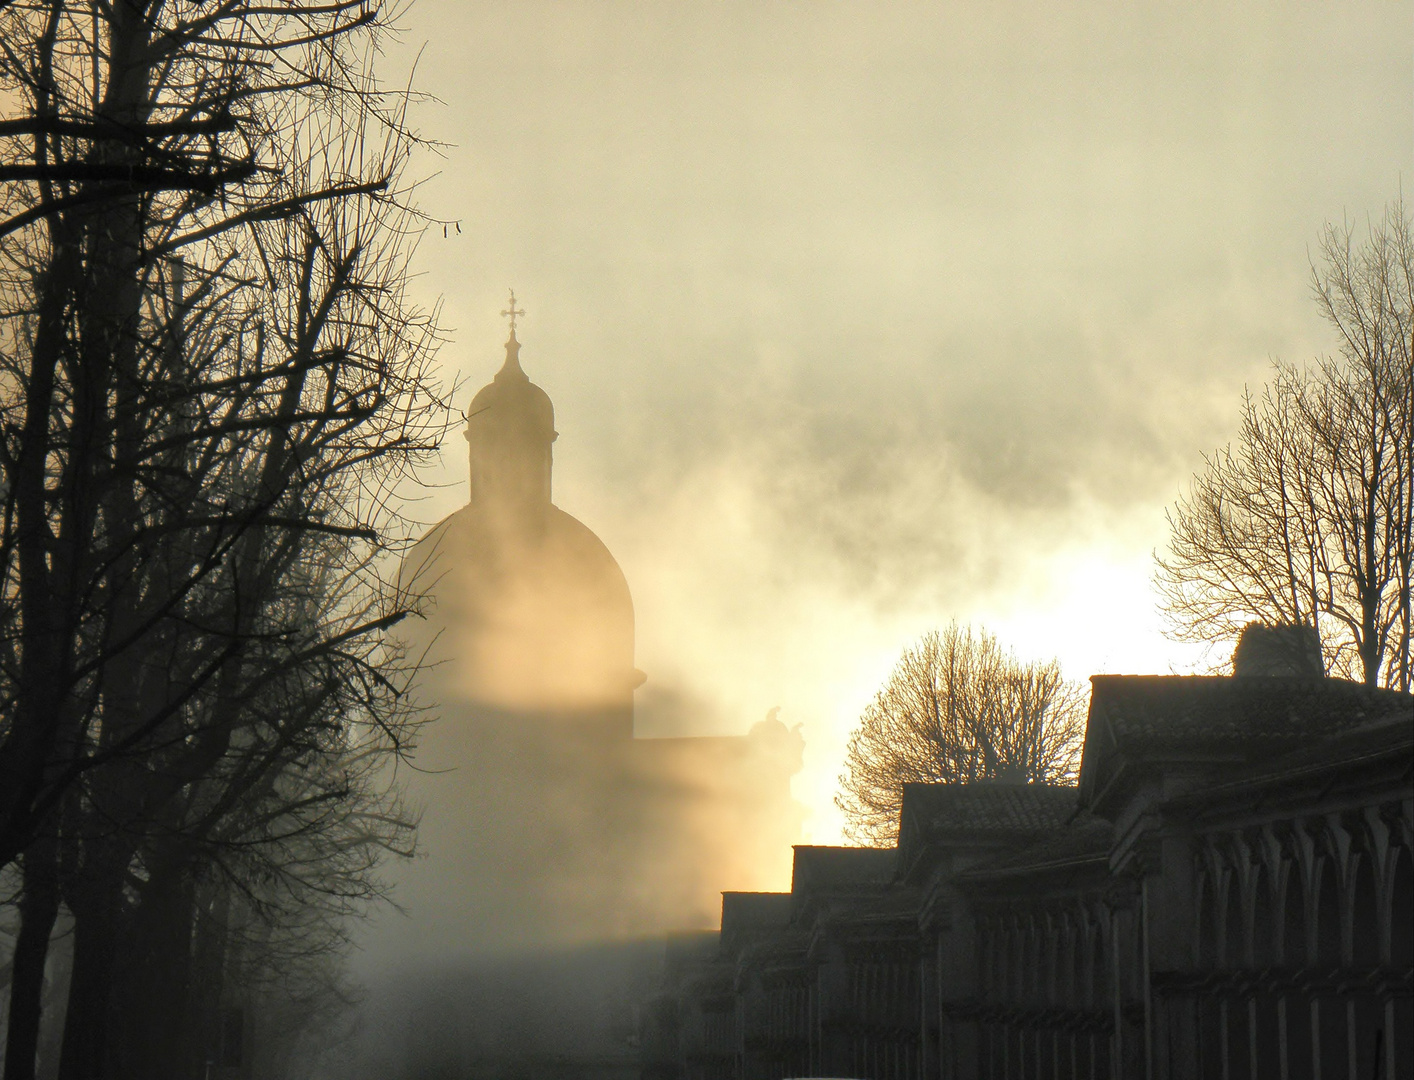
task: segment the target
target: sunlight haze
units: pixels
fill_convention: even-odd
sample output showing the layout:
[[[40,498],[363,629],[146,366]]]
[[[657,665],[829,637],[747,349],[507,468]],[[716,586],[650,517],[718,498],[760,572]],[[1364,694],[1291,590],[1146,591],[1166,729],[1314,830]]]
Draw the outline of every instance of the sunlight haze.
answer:
[[[1025,657],[1059,657],[1069,675],[1205,670],[1222,659],[1167,641],[1149,582],[1153,550],[1166,539],[1165,509],[1207,453],[1231,439],[1243,385],[1260,386],[1271,358],[1308,359],[1333,346],[1310,299],[1308,253],[1326,219],[1362,223],[1398,192],[1414,165],[1414,7],[1407,3],[1289,6],[1253,4],[476,3],[418,0],[386,59],[408,67],[420,47],[416,86],[437,99],[414,112],[422,134],[449,144],[419,196],[426,212],[457,224],[428,232],[419,256],[422,295],[441,299],[448,340],[439,357],[460,409],[499,366],[508,287],[524,306],[522,365],[556,404],[555,501],[601,535],[625,571],[637,610],[638,726],[645,733],[740,733],[776,705],[785,724],[803,724],[807,765],[794,784],[814,843],[836,841],[841,823],[831,801],[848,732],[906,644],[953,619],[984,624]],[[454,432],[437,489],[412,509],[429,524],[466,502],[465,444]]]

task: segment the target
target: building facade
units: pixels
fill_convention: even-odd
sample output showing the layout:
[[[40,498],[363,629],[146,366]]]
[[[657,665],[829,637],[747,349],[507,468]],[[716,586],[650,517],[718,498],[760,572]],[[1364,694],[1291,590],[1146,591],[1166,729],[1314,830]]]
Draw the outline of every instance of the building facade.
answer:
[[[715,972],[713,999],[720,1009],[730,971],[735,1077],[843,1076],[892,1080],[1099,1077],[1361,1080],[1414,1077],[1412,829],[1414,825],[1414,698],[1331,679],[1241,675],[1233,677],[1096,676],[1078,787],[992,782],[906,786],[896,849],[797,848],[791,894],[724,898],[720,937],[702,961]],[[649,1024],[644,1039],[662,1080],[691,1052]],[[692,979],[684,977],[655,1004],[654,1018],[692,1006]]]

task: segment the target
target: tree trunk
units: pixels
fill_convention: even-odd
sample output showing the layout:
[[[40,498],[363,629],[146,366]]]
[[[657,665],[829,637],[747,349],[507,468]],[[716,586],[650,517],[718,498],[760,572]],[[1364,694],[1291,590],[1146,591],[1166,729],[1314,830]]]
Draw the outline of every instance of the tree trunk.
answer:
[[[52,835],[46,835],[34,843],[24,855],[22,893],[19,905],[20,926],[13,954],[4,1074],[4,1080],[34,1080],[41,1019],[45,967],[50,937],[57,915],[60,900],[57,880],[56,841]]]
[[[119,1080],[185,1080],[193,1074],[192,1031],[195,1014],[191,1000],[191,982],[194,894],[191,876],[184,865],[174,862],[155,868],[144,890],[123,950],[128,960],[118,978],[115,997],[117,1027],[112,1036],[112,1075]]]
[[[118,867],[125,866],[110,851],[97,867],[89,867],[68,898],[75,923],[73,965],[57,1080],[104,1080],[109,1074],[108,1034],[118,945],[121,931],[122,875]]]
[[[192,1014],[191,1035],[198,1040],[193,1049],[197,1064],[217,1058],[223,1040],[221,1007],[227,991],[230,906],[229,893],[224,886],[218,885],[204,897],[199,909],[194,937],[192,975]]]

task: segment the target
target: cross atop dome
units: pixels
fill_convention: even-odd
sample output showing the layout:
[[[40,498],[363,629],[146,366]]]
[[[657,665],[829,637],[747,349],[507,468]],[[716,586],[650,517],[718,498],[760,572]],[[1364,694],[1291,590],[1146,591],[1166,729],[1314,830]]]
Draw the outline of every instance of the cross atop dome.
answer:
[[[519,365],[518,356],[520,344],[516,336],[517,317],[525,315],[525,310],[517,307],[513,289],[509,290],[510,298],[508,308],[500,313],[504,317],[510,317],[510,334],[506,343],[506,362],[496,377],[497,382],[509,378],[529,381]]]
[[[511,319],[511,331],[505,345],[505,362],[489,384],[476,393],[468,410],[465,436],[468,442],[472,503],[483,507],[496,506],[503,518],[520,520],[522,525],[541,519],[551,505],[552,444],[556,438],[553,404],[543,389],[533,384],[519,362],[520,343],[516,336],[516,320],[525,314],[511,290],[509,307],[500,314]]]
[[[509,309],[501,311],[502,317],[509,317],[511,334],[514,338],[516,327],[516,321],[518,316],[523,316],[526,312],[522,309],[517,309],[515,297],[513,289],[510,289]]]

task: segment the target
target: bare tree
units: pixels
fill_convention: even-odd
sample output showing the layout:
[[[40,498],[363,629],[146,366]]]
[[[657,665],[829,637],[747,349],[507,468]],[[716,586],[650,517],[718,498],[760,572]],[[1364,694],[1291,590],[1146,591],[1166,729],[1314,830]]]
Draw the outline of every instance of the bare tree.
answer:
[[[31,1078],[44,954],[60,898],[75,915],[74,959],[60,1076],[190,1074],[179,1060],[145,1071],[114,1058],[114,1000],[146,1008],[116,976],[124,942],[163,933],[191,974],[192,913],[204,891],[247,888],[267,923],[375,893],[377,851],[405,844],[405,822],[346,771],[351,759],[401,752],[410,737],[396,656],[380,637],[409,607],[378,579],[389,539],[401,530],[389,494],[437,439],[445,409],[427,376],[434,324],[406,300],[407,263],[420,221],[404,206],[400,179],[415,141],[400,113],[406,96],[381,91],[369,67],[389,14],[369,0],[271,5],[249,0],[192,5],[140,0],[94,5],[21,0],[0,3],[0,103],[17,111],[0,119],[0,865],[21,859],[24,887],[10,1006],[6,1078]],[[282,909],[245,879],[273,882],[292,820],[304,846]],[[165,1001],[184,984],[153,975]],[[348,877],[308,876],[335,866],[348,866]],[[312,794],[309,776],[334,778]]]
[[[0,702],[0,863],[14,858],[80,773],[132,750],[182,707],[181,690],[158,702],[138,689],[144,653],[170,626],[172,598],[187,597],[221,565],[297,531],[330,530],[374,537],[390,516],[377,486],[429,445],[426,358],[430,326],[402,302],[410,225],[395,196],[412,140],[367,72],[363,52],[376,47],[383,13],[364,1],[271,6],[239,0],[199,9],[147,0],[93,8],[38,0],[0,7],[0,78],[27,112],[0,131],[0,159],[16,163],[2,194],[12,222],[43,209],[0,245],[4,433],[0,450],[8,685]],[[233,635],[209,633],[201,681],[217,679]],[[206,178],[176,189],[144,187],[149,169]],[[89,738],[102,700],[103,738]],[[309,498],[289,503],[296,486]]]
[[[1168,551],[1157,557],[1157,576],[1175,638],[1213,643],[1234,641],[1248,622],[1312,627],[1318,634],[1327,671],[1371,685],[1411,690],[1411,561],[1414,557],[1414,239],[1403,202],[1394,202],[1357,247],[1351,226],[1326,226],[1311,283],[1320,311],[1338,335],[1339,353],[1304,368],[1281,362],[1260,397],[1245,396],[1237,442],[1212,456],[1170,513],[1171,537]]]
[[[114,979],[105,1062],[112,1077],[140,1079],[156,1075],[201,1076],[210,1057],[230,1047],[228,1016],[260,1009],[289,1021],[293,1012],[311,1013],[347,1003],[349,991],[341,967],[352,924],[385,891],[378,866],[387,851],[409,853],[414,822],[385,781],[386,746],[376,726],[344,713],[337,690],[307,673],[269,694],[257,711],[294,709],[297,720],[277,720],[273,713],[241,730],[260,745],[230,756],[172,809],[162,831],[152,827],[133,857],[118,976]],[[261,1029],[261,1052],[276,1052],[275,1030],[267,1021]],[[253,764],[270,755],[284,758],[280,768]],[[301,1033],[284,1029],[281,1040],[293,1042]],[[297,730],[299,747],[289,747],[288,731]]]
[[[1057,661],[1026,663],[1002,648],[991,634],[953,624],[940,634],[933,630],[904,652],[888,681],[865,711],[849,743],[836,804],[845,814],[847,835],[861,843],[882,844],[896,840],[904,783],[963,783],[983,779],[1010,779],[1022,781],[1066,781],[1073,777],[1084,730],[1085,696],[1081,686],[1064,679]]]
[[[153,752],[118,785],[93,783],[107,773],[85,777],[78,787],[95,805],[61,844],[70,867],[66,890],[73,899],[106,889],[102,874],[85,875],[91,859],[101,868],[114,845],[130,860],[117,920],[123,931],[110,979],[70,980],[69,1015],[87,1015],[90,1023],[65,1031],[67,1045],[88,1045],[107,1007],[109,1040],[91,1049],[114,1078],[201,1074],[209,1052],[222,1041],[222,1015],[257,995],[276,1005],[280,988],[308,984],[295,998],[336,981],[349,923],[384,893],[378,867],[386,853],[410,854],[414,820],[402,807],[382,768],[395,749],[392,737],[410,738],[416,723],[399,691],[406,671],[389,644],[362,635],[330,647],[318,632],[338,609],[354,606],[363,620],[370,604],[340,558],[325,550],[345,542],[325,536],[319,548],[302,547],[299,566],[288,569],[265,605],[270,655],[245,658],[261,676],[230,710],[220,695],[203,696],[194,735]],[[76,966],[104,942],[99,934],[74,951]],[[95,831],[94,814],[109,822],[107,831]]]

